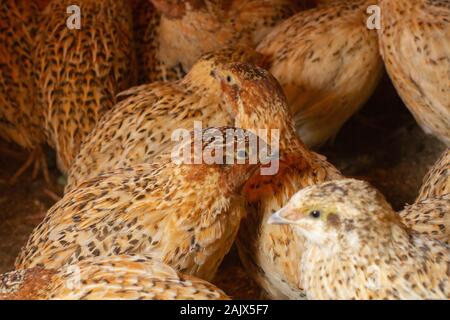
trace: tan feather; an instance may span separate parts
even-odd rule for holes
[[[213,66],[231,61],[257,61],[259,56],[250,49],[243,47],[226,49],[214,54],[207,54],[199,61],[185,78],[177,82],[166,83],[160,82],[134,87],[119,94],[119,98],[123,100],[119,103],[108,113],[104,117],[90,134],[74,162],[68,174],[68,183],[65,190],[68,191],[84,180],[114,169],[142,163],[150,163],[163,152],[169,150],[173,144],[172,137],[173,132],[177,129],[193,130],[195,121],[201,121],[202,127],[231,125],[233,122],[228,113],[222,106],[219,86],[210,74]]]
[[[366,182],[349,179],[333,181],[306,188],[294,195],[284,208],[277,212],[271,220],[274,223],[282,223],[291,226],[299,237],[307,239],[299,249],[303,254],[299,267],[301,271],[301,280],[309,299],[449,299],[450,295],[449,271],[450,261],[450,247],[444,243],[413,231],[405,226],[381,194]]]
[[[290,110],[294,118],[297,132],[304,143],[309,146],[319,146],[335,136],[342,126],[368,99],[375,89],[382,74],[382,61],[378,51],[378,40],[376,30],[368,30],[366,9],[374,1],[338,1],[326,6],[300,12],[282,22],[269,33],[257,47],[257,51],[266,56],[270,71],[280,83],[287,97]]]
[[[82,143],[103,114],[115,104],[115,94],[131,86],[134,82],[135,64],[131,9],[125,1],[102,0],[98,1],[83,0],[77,3],[82,13],[81,30],[70,30],[66,24],[68,17],[66,8],[73,4],[70,0],[54,1],[46,7],[39,20],[36,55],[37,70],[37,85],[39,89],[39,105],[44,115],[46,133],[49,144],[56,149],[59,169],[66,173],[78,152]]]
[[[441,40],[450,38],[450,2],[446,0],[381,0],[380,4],[382,12],[382,29],[379,34],[381,52],[383,56],[387,70],[396,88],[406,105],[425,132],[434,135],[449,146],[450,142],[450,45],[448,41]]]
[[[146,254],[158,259],[184,273],[196,275],[204,279],[211,279],[234,241],[241,219],[244,214],[244,203],[239,193],[245,181],[252,175],[259,165],[249,164],[251,132],[241,137],[234,135],[232,141],[226,138],[228,127],[216,131],[222,135],[223,142],[217,141],[214,148],[231,158],[234,164],[187,164],[174,162],[170,157],[164,157],[152,164],[139,164],[100,175],[84,182],[68,193],[49,210],[44,220],[34,231],[16,261],[16,268],[21,269],[36,267],[55,269],[91,257],[124,254]],[[238,142],[247,146],[245,164],[236,164],[239,155]],[[186,141],[193,151],[196,140]],[[203,149],[216,141],[202,142]]]
[[[266,221],[271,214],[283,206],[295,192],[304,187],[332,179],[338,179],[343,176],[322,156],[308,150],[297,136],[294,127],[294,123],[288,109],[286,99],[278,82],[267,71],[252,65],[241,63],[234,63],[215,69],[216,76],[222,83],[226,101],[236,118],[236,126],[252,130],[265,129],[269,131],[279,130],[280,140],[278,145],[272,140],[273,148],[279,148],[280,167],[274,176],[255,176],[247,182],[244,190],[249,203],[246,208],[247,216],[242,222],[237,241],[240,257],[249,275],[274,299],[294,299],[305,298],[297,267],[303,253],[298,248],[303,241],[297,238],[289,227],[268,225]]]
[[[142,255],[117,255],[119,256],[89,258],[77,263],[62,267],[58,270],[48,270],[37,268],[15,271],[0,276],[0,299],[40,299],[63,300],[105,300],[109,299],[134,300],[184,300],[188,299],[203,300],[229,299],[221,290],[203,280],[179,273],[171,267],[148,256]]]

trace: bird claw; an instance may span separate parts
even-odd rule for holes
[[[15,184],[20,176],[21,176],[26,172],[28,168],[33,167],[32,174],[32,180],[36,179],[40,170],[42,170],[45,182],[50,185],[51,181],[48,169],[46,157],[41,147],[36,147],[30,154],[25,162],[16,172],[9,180],[9,184]]]

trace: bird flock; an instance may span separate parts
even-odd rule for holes
[[[315,150],[334,138],[346,121],[361,108],[372,95],[385,69],[402,99],[423,130],[450,146],[450,0],[76,0],[0,0],[0,137],[27,150],[30,157],[11,178],[11,184],[31,168],[33,179],[40,174],[50,183],[45,145],[55,151],[57,167],[67,180],[63,197],[50,208],[18,255],[13,271],[0,275],[0,299],[233,299],[212,282],[225,256],[235,246],[246,272],[260,288],[264,299],[450,299],[450,150],[446,150],[427,174],[415,202],[396,213],[381,193],[367,182],[345,176]],[[379,28],[368,28],[369,6],[379,7]],[[188,129],[182,143],[173,139],[178,129]],[[79,18],[80,28],[69,28],[67,20]],[[175,161],[173,154],[183,152],[188,161]],[[268,174],[266,169],[275,161],[275,171]]]

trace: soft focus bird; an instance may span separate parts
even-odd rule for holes
[[[39,19],[39,26],[37,32],[35,61],[37,68],[38,103],[45,120],[43,124],[49,145],[56,149],[58,167],[63,173],[67,172],[79,150],[80,146],[102,115],[116,103],[115,95],[131,86],[134,82],[135,65],[131,7],[126,1],[100,0],[101,1],[84,0],[76,2],[81,14],[80,26],[77,26],[77,11],[70,0],[54,0],[49,3]]]
[[[33,167],[32,177],[35,178],[41,169],[47,182],[49,181],[45,154],[42,152],[41,145],[45,142],[44,133],[42,129],[42,115],[36,106],[35,99],[36,94],[33,73],[34,68],[33,53],[35,42],[36,17],[39,11],[37,5],[34,1],[8,0],[2,0],[0,4],[0,125],[0,137],[5,140],[14,142],[31,153],[26,162],[11,178],[12,183],[31,166]]]
[[[257,51],[264,55],[269,70],[282,86],[295,122],[296,129],[303,142],[310,147],[317,147],[334,138],[345,122],[364,105],[375,89],[383,72],[383,64],[379,53],[377,32],[367,27],[368,16],[365,11],[373,1],[362,0],[356,1],[347,0],[334,2],[328,5],[299,12],[276,26],[257,47]]]
[[[259,55],[251,49],[244,47],[237,47],[222,50],[216,53],[204,55],[195,65],[185,78],[177,82],[160,82],[134,87],[120,94],[125,99],[108,112],[87,138],[68,174],[68,182],[66,186],[66,191],[71,190],[82,181],[113,169],[143,163],[150,163],[157,156],[171,147],[173,143],[172,136],[177,129],[187,129],[191,131],[194,127],[194,122],[199,120],[204,128],[209,127],[232,125],[233,120],[223,106],[220,90],[220,86],[211,75],[211,71],[214,66],[232,61],[250,61],[257,62]]]
[[[379,40],[381,52],[389,75],[400,96],[419,124],[426,133],[434,135],[449,146],[450,138],[450,43],[442,39],[450,39],[450,0],[380,0],[382,28],[379,32]]]
[[[225,300],[229,299],[224,292],[206,281],[187,275],[181,274],[169,266],[161,262],[144,255],[119,255],[117,256],[88,258],[80,262],[65,266],[57,270],[51,269],[49,270],[37,267],[31,269],[19,270],[0,275],[0,299],[15,300],[140,300]]]
[[[381,194],[367,183],[357,180],[348,179],[328,182],[301,190],[280,210],[269,219],[269,223],[290,225],[301,238],[307,240],[299,249],[304,254],[299,265],[302,283],[309,299],[450,299],[450,247],[439,241],[412,231],[406,227]]]
[[[144,41],[147,45],[145,71],[148,82],[164,80],[176,80],[183,76],[203,54],[239,44],[253,47],[278,23],[298,10],[297,2],[290,0],[194,0],[177,1],[151,0],[159,15],[153,16],[146,31]]]
[[[222,86],[226,101],[235,118],[235,126],[251,130],[267,130],[257,132],[271,145],[273,150],[279,157],[279,167],[270,174],[253,176],[246,184],[244,190],[248,204],[246,208],[247,216],[242,222],[237,241],[238,250],[245,268],[249,274],[266,292],[271,299],[298,299],[304,297],[297,266],[303,252],[297,248],[302,245],[302,240],[296,237],[290,227],[269,225],[265,223],[272,213],[284,206],[293,194],[303,187],[329,180],[339,179],[343,176],[322,156],[308,150],[296,134],[293,119],[289,112],[286,100],[281,87],[273,76],[265,70],[249,64],[235,63],[214,69],[214,74]]]
[[[447,149],[425,176],[424,181],[418,196],[414,204],[406,206],[400,213],[403,221],[408,227],[420,233],[425,234],[435,239],[450,243],[450,151]]]
[[[173,81],[182,78],[184,73],[178,73],[176,68],[173,68],[174,73],[170,74],[169,70],[162,69],[160,62],[156,59],[157,45],[156,37],[161,15],[154,7],[149,0],[135,0],[133,4],[134,34],[136,49],[136,55],[138,70],[138,84],[143,84],[155,81]]]
[[[256,151],[251,142],[256,135],[243,131],[234,133],[234,128],[223,127],[195,131],[184,138],[177,146],[152,164],[145,163],[103,174],[84,182],[67,194],[49,210],[44,220],[33,232],[16,261],[16,269],[40,267],[53,269],[91,257],[133,253],[150,255],[184,273],[194,275],[206,280],[213,277],[219,265],[233,243],[244,211],[244,199],[240,194],[244,183],[259,167],[259,159],[252,159]],[[261,149],[265,144],[261,140]]]

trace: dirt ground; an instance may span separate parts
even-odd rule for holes
[[[388,78],[385,77],[376,92],[363,109],[346,124],[333,143],[323,147],[320,152],[347,175],[369,181],[381,190],[396,209],[401,209],[405,203],[413,202],[425,173],[443,151],[445,146],[434,138],[426,135],[422,132],[397,95]],[[27,154],[16,147],[0,141],[0,273],[12,270],[15,257],[33,229],[43,218],[46,212],[55,201],[55,195],[62,195],[61,177],[55,167],[54,156],[49,150],[52,185],[47,185],[41,177],[33,182],[28,171],[15,185],[9,185],[8,180],[26,159]],[[234,298],[242,299],[259,298],[260,293],[257,287],[249,280],[240,264],[234,249],[224,261],[215,283]]]

